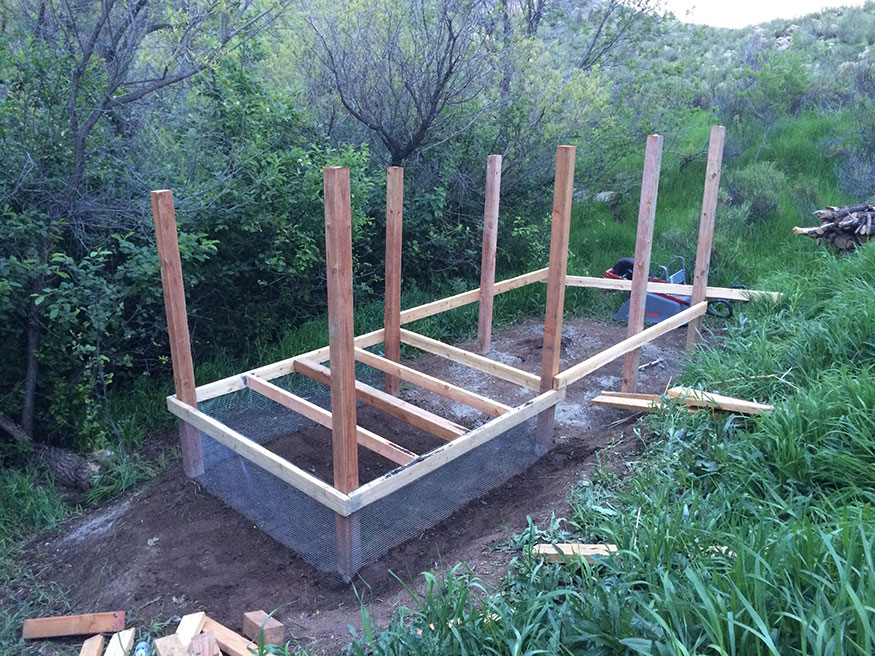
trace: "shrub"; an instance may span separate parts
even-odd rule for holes
[[[730,194],[730,200],[733,205],[739,206],[748,203],[750,207],[750,221],[754,222],[761,221],[778,210],[778,198],[781,191],[787,183],[786,176],[771,162],[755,162],[740,170],[732,172],[727,178],[727,184]]]

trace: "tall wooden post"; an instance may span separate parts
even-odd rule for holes
[[[403,167],[387,167],[386,213],[385,285],[384,336],[385,358],[396,362],[400,362],[400,335],[401,287],[402,233],[403,205]],[[397,395],[400,388],[400,380],[396,375],[385,374],[385,389],[387,393]]]
[[[541,369],[540,389],[542,393],[553,388],[553,378],[558,373],[561,347],[562,329],[573,190],[576,146],[558,146],[554,192],[547,294]],[[555,411],[555,407],[551,407],[538,415],[536,434],[536,450],[539,455],[547,452],[552,444]]]
[[[711,130],[702,207],[699,230],[691,303],[693,305],[705,300],[715,224],[715,218],[722,165],[722,160],[726,129],[722,126],[713,126]],[[688,349],[699,340],[703,319],[700,315],[688,324],[686,343]]]
[[[502,159],[501,155],[489,155],[487,162],[486,188],[481,266],[481,273],[478,328],[478,351],[483,354],[489,353],[491,346],[491,341],[497,240],[499,204]]]
[[[151,199],[170,344],[172,366],[176,396],[181,401],[196,408],[197,403],[185,299],[173,198],[170,190],[151,191]],[[204,468],[199,430],[186,423],[179,421],[183,466],[186,476],[199,477],[204,472]]]
[[[632,337],[643,329],[647,288],[649,275],[662,152],[663,148],[663,137],[659,135],[650,135],[647,139],[640,201],[633,274],[627,330],[627,337]],[[637,388],[640,349],[636,349],[624,355],[621,391],[626,392],[635,392]]]
[[[329,339],[334,487],[346,494],[358,487],[358,461],[355,378],[352,278],[352,249],[349,169],[341,167],[324,167],[324,189]],[[348,580],[358,568],[360,560],[360,531],[357,514],[347,517],[337,514],[336,518],[338,571]]]

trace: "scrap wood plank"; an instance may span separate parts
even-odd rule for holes
[[[128,656],[131,654],[135,638],[135,629],[131,628],[113,634],[105,651],[103,656]]]
[[[180,621],[174,634],[179,637],[180,641],[185,649],[188,649],[191,642],[197,635],[201,633],[206,616],[204,611],[183,616]]]
[[[257,610],[244,613],[242,626],[243,634],[247,637],[257,642],[263,641],[264,644],[270,644],[279,645],[283,644],[285,637],[285,626],[280,622],[262,610]]]
[[[674,387],[665,392],[668,396],[679,399],[687,405],[712,408],[743,414],[759,414],[774,411],[774,405],[758,403],[686,387]]]
[[[211,631],[214,633],[215,639],[222,652],[230,656],[252,656],[253,651],[250,651],[250,647],[255,651],[257,644],[231,630],[207,616],[203,628],[204,632]]]
[[[86,640],[83,644],[80,650],[79,656],[101,656],[105,642],[104,636],[101,633]]]
[[[619,551],[615,544],[592,544],[562,543],[556,544],[542,543],[534,546],[532,553],[552,563],[560,563],[582,558],[590,562],[597,562],[596,557],[605,557],[614,555]]]
[[[124,629],[125,623],[125,611],[114,611],[88,614],[26,619],[23,623],[22,630],[22,639],[31,639],[114,632]]]
[[[154,649],[156,656],[189,656],[188,647],[184,645],[179,635],[174,634],[155,639],[154,644]]]
[[[213,629],[200,634],[193,639],[190,646],[190,651],[193,656],[221,656],[218,644]]]
[[[671,407],[670,404],[665,403],[660,396],[651,394],[627,393],[621,393],[603,391],[591,400],[592,404],[611,408],[629,410],[641,412],[657,412]],[[690,413],[696,410],[689,408]]]

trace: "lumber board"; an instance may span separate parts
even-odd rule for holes
[[[188,614],[182,617],[175,632],[176,636],[178,636],[184,648],[187,650],[194,637],[201,633],[206,615],[204,611]]]
[[[718,409],[736,413],[756,415],[773,411],[774,406],[703,391],[687,387],[673,387],[666,391],[667,396],[678,399],[688,405]]]
[[[646,294],[650,266],[663,145],[664,141],[662,135],[648,135],[647,140],[641,189],[634,261],[634,271],[629,306],[627,329],[627,337],[632,337],[643,330],[645,314]],[[626,392],[635,392],[637,388],[640,350],[636,348],[628,351],[624,354],[621,389]]]
[[[205,632],[212,631],[215,637],[217,643],[222,652],[228,656],[253,656],[253,652],[257,652],[257,645],[248,639],[242,636],[207,616],[203,628]]]
[[[707,308],[707,302],[702,302],[683,311],[643,331],[616,344],[558,374],[554,379],[554,386],[560,388],[573,383],[583,377],[608,364],[629,351],[633,350],[650,341],[685,324],[692,319],[706,312]]]
[[[175,415],[256,465],[262,468],[338,513],[348,514],[349,496],[322,481],[217,420],[171,396],[167,398],[168,409]]]
[[[494,361],[482,356],[402,328],[401,333],[402,342],[419,349],[445,358],[458,363],[535,391],[539,391],[540,383],[539,377],[506,364]]]
[[[556,159],[548,277],[539,384],[538,391],[542,393],[553,387],[553,379],[559,370],[564,309],[571,214],[573,195],[576,148],[572,146],[558,146]],[[536,445],[539,453],[545,453],[552,444],[555,415],[555,407],[549,407],[538,418],[536,432]]]
[[[125,630],[114,633],[111,637],[103,656],[131,656],[135,638],[135,628],[130,628]]]
[[[661,397],[656,395],[644,394],[637,395],[629,394],[621,396],[609,395],[604,392],[589,401],[594,405],[638,412],[658,412],[670,408],[670,404],[666,404]]]
[[[589,562],[597,562],[597,558],[613,556],[619,552],[615,544],[589,544],[567,543],[552,544],[542,543],[534,546],[532,554],[551,563],[561,563],[583,559]]]
[[[710,263],[720,180],[725,136],[725,128],[721,126],[712,126],[710,136],[705,183],[698,235],[691,305],[705,300]],[[686,347],[690,348],[699,338],[702,325],[702,317],[698,317],[687,325]]]
[[[401,290],[402,238],[403,206],[403,183],[404,169],[400,167],[388,167],[386,186],[386,234],[385,257],[384,348],[387,359],[400,362]],[[396,396],[400,389],[400,381],[396,376],[386,375],[385,380],[385,392]]]
[[[280,622],[262,610],[244,612],[242,624],[242,631],[245,636],[258,643],[277,645],[283,645],[285,638],[285,626]]]
[[[86,614],[25,619],[22,626],[22,639],[33,639],[116,632],[125,628],[125,611],[115,611]]]
[[[192,656],[221,656],[218,644],[215,637],[215,633],[212,629],[198,635],[191,641],[190,650]]]
[[[401,325],[405,324],[469,304],[479,301],[481,289],[477,288],[405,310],[401,312]],[[544,268],[495,283],[493,290],[493,294],[499,294],[537,282],[544,282],[547,278],[548,269]]]
[[[98,634],[87,639],[83,644],[79,652],[79,656],[100,656],[102,655],[105,642],[105,638],[102,634]]]
[[[778,292],[708,286],[705,295],[707,299],[722,299],[744,302],[761,298],[777,301],[781,298],[782,294]],[[632,281],[623,279],[618,280],[605,278],[569,275],[566,279],[566,285],[571,286],[594,288],[615,291],[631,291]],[[669,283],[660,283],[649,281],[646,288],[648,293],[659,293],[683,296],[691,296],[693,287],[688,285]]]
[[[392,362],[377,355],[361,349],[356,349],[355,354],[356,359],[365,364],[386,373],[393,373],[401,379],[443,396],[457,401],[493,416],[499,416],[509,411],[511,407],[501,403],[439,379],[401,364]]]
[[[189,651],[186,645],[184,645],[179,635],[175,634],[171,634],[156,639],[153,644],[156,656],[189,656]]]
[[[246,375],[245,379],[248,387],[254,391],[278,403],[331,430],[335,415],[328,411],[269,382],[254,376]],[[397,464],[405,464],[416,458],[416,454],[373,432],[355,425],[357,443],[366,448],[373,451]]]
[[[515,427],[562,400],[565,394],[565,390],[549,390],[466,434],[425,454],[415,461],[365,484],[350,494],[351,509],[357,510],[398,490],[462,455]]]
[[[490,352],[491,344],[497,240],[502,158],[501,155],[490,155],[487,159],[484,212],[484,221],[481,260],[481,274],[478,319],[478,352],[484,354]]]
[[[462,426],[373,387],[356,380],[356,396],[357,400],[372,406],[427,432],[445,440],[451,440],[462,435],[468,431]],[[317,363],[304,360],[298,360],[295,365],[295,371],[325,385],[330,385],[330,370],[322,365]]]

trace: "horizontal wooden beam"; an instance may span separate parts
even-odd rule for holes
[[[532,374],[488,358],[444,343],[402,328],[401,333],[402,342],[419,349],[448,359],[452,361],[527,388],[538,391],[540,386],[540,378],[536,374]]]
[[[244,377],[247,387],[260,394],[327,428],[332,429],[332,413],[317,405],[269,382],[247,373]],[[415,459],[418,455],[381,436],[356,425],[356,440],[358,444],[398,464],[405,464]]]
[[[405,381],[464,404],[496,417],[510,411],[511,407],[416,370],[364,350],[357,348],[355,352],[356,360],[381,371],[396,376]]]
[[[560,388],[569,385],[627,353],[660,336],[687,323],[693,319],[705,313],[707,309],[707,302],[703,301],[621,342],[573,366],[554,377],[554,387]]]
[[[180,401],[171,395],[167,400],[168,411],[261,468],[276,476],[290,485],[341,515],[347,516],[352,512],[349,508],[350,497],[338,491],[331,485],[324,482],[219,421]]]
[[[120,631],[125,628],[125,611],[113,611],[87,614],[25,619],[22,626],[22,639],[32,639],[58,637]]]
[[[361,486],[350,494],[351,508],[357,510],[398,490],[518,425],[559,402],[564,398],[564,390],[549,390],[544,393],[458,438],[429,452],[416,461]]]
[[[665,403],[659,395],[628,393],[612,394],[608,392],[603,392],[589,401],[594,405],[638,412],[658,412],[671,407],[670,404]]]
[[[711,299],[717,298],[735,301],[747,301],[757,298],[767,298],[778,301],[783,295],[778,292],[718,287],[706,287],[706,298]],[[571,286],[595,288],[609,290],[631,291],[632,281],[583,276],[573,276],[569,275],[566,279],[566,285]],[[690,296],[692,292],[692,285],[649,282],[646,291],[650,293],[657,293],[686,296]]]
[[[359,381],[356,381],[356,396],[357,400],[383,411],[416,427],[426,431],[444,440],[451,440],[468,432],[466,428],[462,426]],[[330,385],[330,370],[323,365],[305,360],[298,360],[295,364],[295,371],[325,385]]]
[[[617,554],[618,550],[617,546],[613,544],[585,544],[567,543],[551,544],[541,543],[533,547],[532,554],[542,558],[551,563],[560,563],[582,559],[594,563],[598,557],[608,557]]]
[[[322,363],[329,359],[329,348],[327,346],[248,371],[247,373],[265,380],[270,380],[293,373],[295,361],[303,359]],[[237,374],[200,386],[196,388],[198,402],[218,397],[244,388],[243,374]],[[382,328],[359,336],[355,338],[355,345],[364,348],[382,343],[384,332]]]
[[[672,387],[666,391],[667,396],[677,399],[687,405],[701,407],[717,409],[742,414],[759,414],[774,411],[774,406],[703,391],[687,387]]]
[[[480,287],[472,290],[441,299],[406,310],[401,312],[401,324],[408,323],[452,309],[479,301],[480,297]],[[496,283],[493,290],[493,294],[499,294],[537,282],[546,281],[548,269],[544,268]]]

